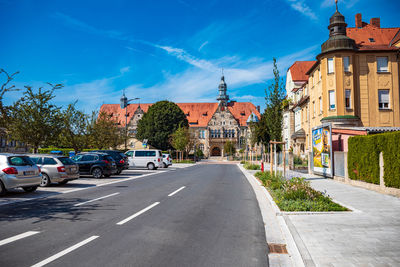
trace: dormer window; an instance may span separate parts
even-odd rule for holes
[[[206,112],[201,115],[206,116],[207,116],[208,113]]]
[[[190,116],[190,112],[188,112],[184,115],[189,116]]]
[[[369,42],[371,42],[371,43],[376,41],[373,39],[375,38],[368,38]]]
[[[241,116],[245,116],[245,112],[243,110],[240,114]]]

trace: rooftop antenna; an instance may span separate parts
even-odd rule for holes
[[[221,70],[222,73],[222,76],[224,76],[224,68],[222,68],[222,72]]]

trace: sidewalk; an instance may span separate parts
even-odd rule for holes
[[[277,217],[283,217],[300,253],[305,266],[400,266],[400,199],[368,190],[340,183],[333,180],[291,171],[290,176],[298,176],[307,178],[310,182],[312,187],[320,191],[325,191],[337,202],[353,210],[353,212],[335,213],[328,213],[293,215],[289,213]]]

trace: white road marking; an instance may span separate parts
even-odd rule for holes
[[[21,239],[37,234],[41,232],[35,231],[29,231],[24,233],[5,239],[0,241],[0,246],[16,241],[20,239]]]
[[[119,193],[118,191],[117,193],[115,193],[101,197],[87,201],[76,204],[73,206],[79,206],[89,203],[99,200],[103,199],[113,196],[120,194]]]
[[[42,261],[36,264],[31,266],[32,267],[40,267],[45,265],[65,255],[82,246],[94,240],[100,236],[91,236],[91,237],[64,250]]]
[[[127,218],[117,223],[117,225],[122,225],[131,220],[147,211],[156,206],[159,204],[160,204],[160,202],[156,202],[151,205]]]
[[[185,188],[185,186],[182,186],[182,187],[173,192],[168,195],[170,197],[174,195]]]

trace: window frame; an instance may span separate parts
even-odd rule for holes
[[[387,56],[378,56],[380,57],[376,57],[377,72],[380,73],[388,73],[389,71],[389,60]],[[379,61],[379,59],[386,59],[386,70],[382,69],[382,66],[380,66]]]
[[[351,89],[345,89],[345,108],[348,109],[352,109],[352,104]],[[349,104],[348,102],[349,105],[347,105],[347,98],[348,100]],[[347,97],[347,93],[349,93],[348,97]]]
[[[390,90],[388,89],[378,89],[378,106],[379,110],[389,110],[391,109],[390,100]],[[384,104],[386,104],[382,101],[382,97],[381,97],[383,92],[387,92],[387,99],[388,97],[387,103],[387,107],[382,106],[381,108],[381,103]]]
[[[344,56],[343,59],[343,68],[344,72],[350,72],[350,57],[348,56]]]
[[[328,91],[329,103],[329,110],[336,110],[336,101],[335,90],[330,90]],[[333,97],[332,99],[331,97],[331,93]],[[332,101],[333,99],[333,103],[332,105]]]
[[[327,61],[327,74],[333,74],[335,73],[334,64],[334,58],[332,57],[333,58],[328,58]],[[332,62],[332,70],[330,70],[330,62]]]

